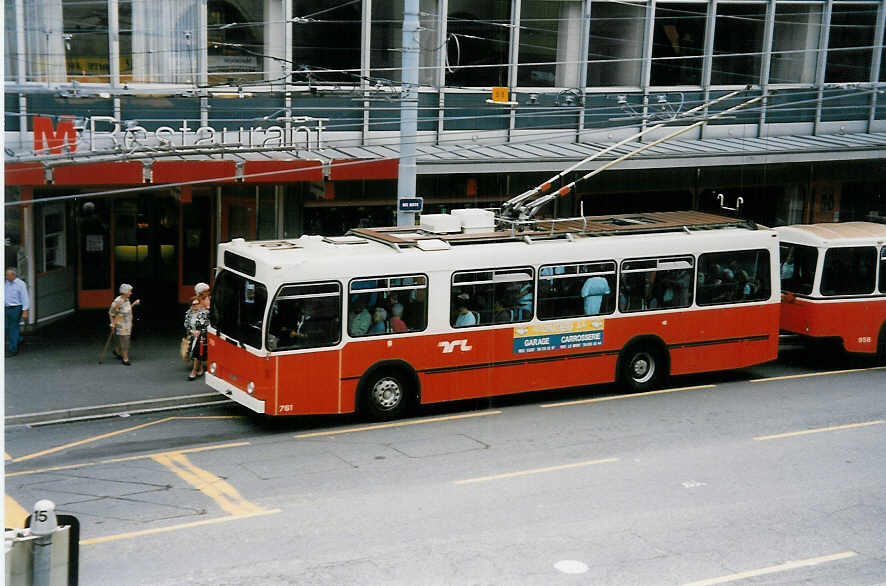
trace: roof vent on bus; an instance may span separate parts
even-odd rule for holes
[[[468,209],[458,209],[452,210],[451,215],[459,219],[464,233],[477,233],[494,231],[495,227],[495,217],[493,211],[481,209],[470,208]]]
[[[461,221],[458,218],[448,214],[422,214],[420,228],[428,232],[437,234],[456,233],[460,233],[462,229]]]
[[[341,245],[346,245],[365,244],[369,242],[366,239],[358,236],[350,235],[343,236],[331,236],[323,237],[323,241],[330,244]]]

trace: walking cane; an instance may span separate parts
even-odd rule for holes
[[[101,364],[109,347],[111,341],[114,335],[115,331],[116,330],[112,329],[109,334],[103,349],[98,359],[98,363]]]

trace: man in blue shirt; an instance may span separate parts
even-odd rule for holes
[[[29,298],[26,284],[17,277],[16,269],[11,267],[6,269],[5,278],[5,332],[8,351],[11,356],[17,355],[20,338],[19,324],[22,318],[27,319],[29,308]]]

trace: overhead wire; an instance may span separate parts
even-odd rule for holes
[[[101,197],[131,193],[173,188],[178,187],[217,183],[223,181],[237,179],[237,177],[218,177],[216,178],[151,185],[145,185],[129,188],[120,188],[87,193],[83,193],[46,197],[35,200],[6,202],[4,207],[12,207],[84,198]],[[369,162],[385,161],[398,159],[399,155],[372,159],[364,159],[334,163],[335,166],[347,166],[365,164]],[[299,171],[287,170],[256,173],[244,175],[243,178],[265,177],[284,173],[289,174]],[[535,135],[527,137],[523,140],[514,140],[503,144],[507,145],[537,143],[540,137]],[[472,144],[448,149],[452,153],[469,151],[483,145]],[[588,134],[610,132],[611,128],[603,129],[585,129],[581,134]],[[570,129],[565,131],[558,132],[553,136],[575,135],[576,129]],[[684,121],[694,124],[699,121],[687,116]],[[859,91],[865,92],[878,91],[872,89],[860,89]],[[777,109],[777,106],[769,106],[769,109]],[[179,152],[174,155],[180,155],[187,154]],[[237,151],[228,151],[233,155]],[[427,144],[419,142],[416,140],[416,144]],[[713,113],[711,118],[717,114]],[[417,137],[406,137],[415,139]],[[762,98],[768,96],[758,96]]]

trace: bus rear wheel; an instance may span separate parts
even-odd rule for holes
[[[658,386],[664,378],[666,369],[664,357],[662,351],[652,344],[638,344],[628,348],[622,355],[620,373],[622,382],[631,392],[642,392],[650,390]]]
[[[365,408],[370,418],[374,420],[388,420],[395,419],[403,415],[406,407],[409,387],[405,376],[396,371],[386,370],[373,375],[367,382],[363,395]]]

